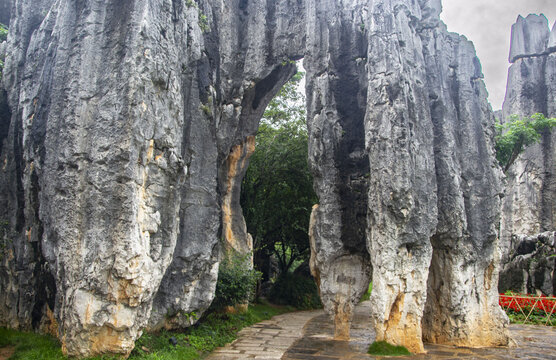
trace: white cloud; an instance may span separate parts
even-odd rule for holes
[[[478,56],[481,61],[485,78],[485,82],[490,95],[490,100],[494,110],[500,109],[504,98],[508,65],[508,60],[511,26],[516,20],[518,15],[526,16],[531,13],[539,14],[543,12],[548,19],[551,29],[556,19],[556,0],[444,0],[441,18],[447,24],[448,30],[464,35],[475,44]]]

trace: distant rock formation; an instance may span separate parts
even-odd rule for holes
[[[534,294],[541,293],[549,296],[555,294],[556,284],[556,277],[553,276],[556,269],[556,231],[542,233],[534,236],[517,235],[513,235],[512,243],[512,247],[509,251],[508,259],[501,271],[501,275],[499,281],[499,288],[504,292],[508,290],[516,291],[523,294]]]
[[[556,230],[556,130],[544,132],[540,143],[527,148],[507,171],[505,194],[502,204],[501,231],[501,242],[502,256],[505,269],[501,274],[500,291],[508,290],[507,285],[513,282],[503,278],[512,275],[506,271],[516,268],[517,264],[509,265],[509,261],[516,261],[515,254],[511,251],[520,245],[514,242],[519,241],[525,236],[535,236],[539,233]],[[510,58],[511,65],[508,72],[507,90],[502,113],[502,121],[507,121],[511,115],[527,117],[535,113],[541,113],[549,117],[556,117],[556,22],[551,32],[546,17],[532,14],[524,18],[520,16],[512,27]]]
[[[3,25],[9,26],[10,16],[12,4],[12,0],[0,0],[0,23],[5,24]]]
[[[240,184],[252,152],[259,119],[271,98],[296,71],[293,61],[305,57],[311,165],[320,202],[311,219],[312,272],[316,275],[326,311],[335,317],[337,338],[347,338],[353,308],[373,275],[373,322],[379,339],[406,346],[415,352],[423,351],[422,340],[468,346],[507,345],[506,319],[496,298],[500,175],[493,156],[493,114],[487,102],[480,66],[470,41],[449,32],[439,20],[440,0],[319,1],[311,0],[245,1],[174,0],[96,1],[19,0],[13,4],[2,95],[9,104],[0,113],[0,165],[0,217],[2,221],[0,271],[0,325],[23,329],[42,328],[59,336],[65,354],[83,356],[105,353],[129,354],[144,328],[190,326],[188,313],[205,311],[213,298],[220,248],[229,247],[245,253],[252,249],[239,204]]]

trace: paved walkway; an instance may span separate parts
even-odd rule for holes
[[[233,359],[239,360],[248,359],[280,359],[290,346],[304,335],[303,328],[313,318],[320,315],[325,315],[321,309],[314,311],[303,311],[284,314],[275,316],[271,319],[262,322],[241,330],[238,335],[238,339],[224,347],[216,349],[206,359],[210,360]]]
[[[244,359],[323,360],[357,360],[381,358],[366,354],[367,348],[374,339],[374,335],[370,327],[370,302],[364,302],[357,307],[352,326],[350,341],[333,341],[333,323],[322,310],[290,313],[277,316],[271,319],[242,330],[237,340],[225,347],[216,350],[206,358],[211,360]],[[469,349],[438,345],[424,345],[428,354],[406,357],[402,359],[420,360],[429,359],[433,360],[456,359],[533,359],[556,359],[556,328],[526,325],[510,325],[511,338],[516,342],[516,346],[508,348]]]

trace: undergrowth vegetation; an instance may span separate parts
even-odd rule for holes
[[[10,360],[36,359],[37,360],[64,359],[58,340],[50,336],[24,332],[19,332],[2,328],[0,328],[0,348],[8,346],[14,347],[15,352],[13,356],[10,357]]]
[[[0,43],[1,43],[7,40],[8,33],[8,29],[4,24],[0,23]],[[2,74],[4,65],[4,58],[3,58],[0,53],[0,79],[2,78]]]
[[[254,299],[257,284],[262,274],[251,267],[251,254],[242,255],[231,249],[226,254],[219,267],[218,279],[216,287],[215,296],[211,306],[214,309],[218,310],[228,306],[234,306],[240,304],[244,304]]]
[[[300,309],[313,309],[323,307],[320,299],[315,281],[313,279],[298,275],[289,272],[285,274],[281,274],[275,281],[270,292],[270,298],[278,304],[290,305]]]
[[[364,293],[360,301],[361,302],[366,301],[370,299],[370,297],[372,290],[372,282],[371,282],[368,287],[368,289],[366,293]]]

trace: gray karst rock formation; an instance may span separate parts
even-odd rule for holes
[[[0,318],[4,326],[28,328],[51,322],[67,354],[82,355],[106,352],[129,353],[143,328],[184,326],[189,312],[199,314],[210,305],[215,288],[220,237],[238,249],[249,248],[239,205],[239,186],[252,146],[259,118],[272,97],[296,70],[287,60],[298,57],[303,46],[302,18],[292,15],[304,12],[302,5],[282,3],[270,7],[245,2],[141,1],[129,2],[17,1],[14,7],[4,79],[10,110],[2,114],[2,124],[9,124],[8,138],[2,138],[1,217],[9,220],[13,240],[3,259],[1,275]]]
[[[10,16],[11,8],[11,3],[10,1],[2,0],[4,1],[0,1],[0,23],[1,23],[7,26],[9,25]]]
[[[552,130],[544,133],[539,144],[528,147],[507,171],[505,194],[502,204],[501,231],[501,248],[503,256],[504,269],[501,274],[500,291],[506,291],[509,280],[502,279],[511,275],[518,265],[507,263],[516,259],[514,251],[519,244],[515,243],[525,236],[531,236],[548,231],[555,231],[556,225],[556,131]],[[556,25],[555,23],[551,32],[547,20],[543,15],[530,15],[525,18],[520,16],[512,27],[510,58],[511,65],[508,72],[507,90],[502,113],[502,121],[507,121],[512,114],[526,117],[536,113],[542,113],[550,118],[556,116]]]
[[[512,247],[509,251],[508,260],[504,263],[500,274],[499,287],[501,291],[511,290],[526,294],[536,294],[540,292],[546,295],[554,295],[556,287],[556,277],[554,277],[556,266],[555,256],[556,252],[556,232],[550,231],[533,236],[519,235],[513,235],[512,243]]]
[[[314,207],[311,230],[314,272],[320,280],[321,296],[327,310],[335,312],[336,334],[342,336],[354,304],[368,283],[370,263],[373,269],[372,316],[378,339],[404,345],[414,352],[423,352],[422,340],[460,345],[485,346],[507,343],[507,336],[502,327],[506,320],[497,305],[497,229],[500,186],[499,173],[492,159],[493,114],[487,102],[480,66],[471,43],[456,34],[450,34],[439,20],[440,2],[421,1],[412,5],[403,1],[360,2],[353,8],[328,5],[327,13],[336,13],[335,22],[319,23],[314,40],[308,37],[309,49],[319,48],[317,55],[306,57],[310,142],[309,156],[321,205]],[[361,246],[363,232],[366,236],[368,256]],[[361,84],[361,72],[366,73],[366,79]]]
[[[0,265],[0,325],[23,329],[40,328],[60,337],[65,354],[82,356],[103,353],[129,354],[143,329],[188,327],[191,313],[201,314],[212,301],[221,249],[230,247],[245,253],[252,249],[239,204],[240,187],[254,143],[258,122],[268,102],[295,72],[294,60],[305,57],[310,144],[309,159],[319,200],[311,221],[312,272],[316,275],[325,309],[335,318],[337,338],[347,338],[352,310],[373,276],[373,322],[379,339],[406,346],[417,353],[423,351],[422,340],[469,346],[506,345],[506,318],[497,304],[497,226],[499,213],[500,173],[494,161],[492,141],[494,118],[487,101],[479,62],[470,41],[449,32],[439,20],[440,2],[432,0],[323,1],[311,0],[248,1],[168,0],[105,1],[1,0],[12,4],[2,98],[9,105],[0,108],[0,219],[3,223]]]

